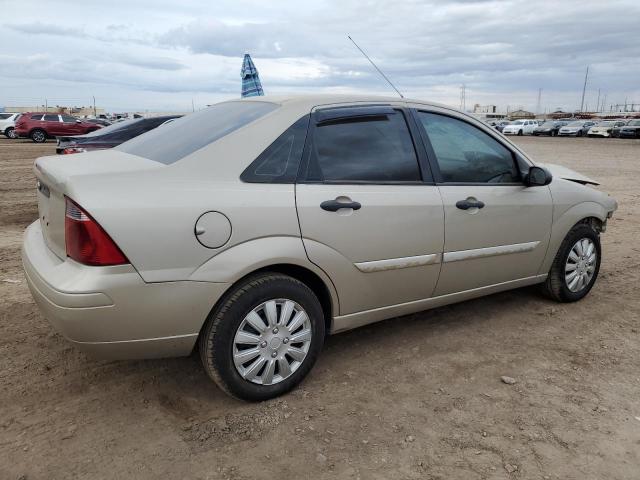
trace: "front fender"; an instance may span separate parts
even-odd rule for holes
[[[552,227],[551,236],[546,255],[538,274],[548,273],[562,242],[571,228],[585,218],[594,217],[604,223],[607,219],[608,211],[604,206],[596,202],[589,201],[580,203],[573,206],[567,210],[554,220]]]

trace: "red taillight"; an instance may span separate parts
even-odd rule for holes
[[[77,147],[65,147],[62,153],[65,154],[70,154],[81,153],[86,152],[86,149]]]
[[[119,248],[99,224],[78,205],[66,196],[66,203],[65,226],[65,240],[67,256],[80,263],[93,266],[102,266],[119,265],[129,263],[127,259]]]

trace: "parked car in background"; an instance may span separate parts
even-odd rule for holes
[[[640,138],[640,119],[635,119],[630,121],[625,125],[620,127],[619,138]]]
[[[20,115],[20,113],[0,113],[0,133],[4,134],[6,137],[11,139],[16,138],[17,134],[15,132],[15,123],[17,119]]]
[[[149,118],[140,118],[122,121],[88,134],[79,136],[61,136],[57,138],[56,154],[72,154],[95,150],[100,150],[112,148],[135,137],[151,130],[167,122],[180,117],[180,115],[172,115],[168,116],[161,116]]]
[[[622,124],[618,126],[614,126],[611,131],[610,136],[613,138],[619,138],[620,133],[620,129],[626,125],[631,121],[629,120],[621,120]]]
[[[577,121],[573,121],[562,127],[560,129],[558,133],[559,136],[572,136],[581,137],[586,135],[588,131],[596,122],[591,121],[587,121],[579,120]]]
[[[516,120],[511,122],[503,128],[502,133],[506,135],[525,135],[532,134],[534,130],[537,125],[537,122],[533,120]]]
[[[547,121],[538,126],[533,129],[532,135],[537,136],[544,135],[553,136],[557,136],[559,129],[567,124],[567,122],[557,121]]]
[[[251,401],[266,400],[291,390],[307,375],[322,350],[325,336],[390,318],[519,287],[540,284],[556,302],[576,302],[587,295],[597,280],[601,259],[600,236],[618,205],[608,194],[585,185],[598,183],[564,167],[537,164],[493,129],[465,113],[426,102],[393,97],[317,96],[257,97],[220,103],[171,122],[110,150],[39,158],[35,163],[39,217],[24,233],[22,255],[25,277],[36,303],[57,330],[80,349],[108,358],[136,358],[189,355],[197,345],[206,373],[228,394]]]
[[[608,120],[606,121],[601,121],[594,125],[588,130],[587,135],[590,137],[610,137],[612,132],[613,128],[623,126],[627,123],[624,121]]]
[[[112,124],[113,123],[105,119],[99,118],[92,118],[90,119],[85,119],[86,122],[92,123],[100,125],[104,127],[108,126]]]
[[[503,131],[504,127],[510,123],[509,121],[503,120],[499,120],[494,127],[497,130],[501,132]]]
[[[82,135],[97,130],[102,127],[96,124],[82,121],[72,116],[64,114],[55,114],[40,112],[28,112],[21,115],[15,126],[15,131],[20,138],[31,138],[34,142],[39,143],[45,142],[48,138],[52,138],[62,135]]]

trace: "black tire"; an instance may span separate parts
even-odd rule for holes
[[[547,295],[558,302],[575,302],[585,297],[589,292],[597,280],[601,261],[601,247],[599,235],[589,224],[578,224],[571,229],[563,241],[557,253],[546,281],[544,285],[544,290]],[[588,284],[580,290],[576,292],[572,292],[567,285],[565,279],[565,265],[572,248],[582,238],[587,238],[593,241],[595,245],[597,254],[595,269],[593,276]]]
[[[13,127],[7,127],[9,128],[5,129],[4,134],[7,138],[11,139],[15,139],[17,136],[15,132],[15,128]]]
[[[317,297],[307,285],[291,277],[277,273],[265,273],[248,278],[225,295],[209,316],[199,339],[199,348],[202,363],[207,373],[222,390],[236,398],[249,401],[261,401],[276,397],[290,391],[304,379],[315,363],[324,343],[325,329],[323,310]],[[237,370],[233,360],[233,343],[236,332],[247,314],[265,301],[283,298],[292,300],[304,309],[311,323],[312,337],[307,355],[297,369],[288,377],[272,385],[257,384],[243,378]]]
[[[30,137],[34,143],[42,143],[46,142],[47,136],[46,132],[44,130],[40,129],[35,129],[30,133]]]
[[[578,131],[577,136],[578,137],[582,137],[583,135],[582,131],[580,131],[582,130]]]
[[[517,136],[523,136],[523,130],[519,130],[517,134]]]

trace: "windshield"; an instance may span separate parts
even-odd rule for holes
[[[631,126],[640,126],[640,120],[632,120],[626,125]]]
[[[585,122],[572,122],[567,125],[567,126],[572,127],[582,127],[584,123]]]
[[[613,126],[615,122],[611,121],[604,121],[597,123],[596,126],[601,127],[606,127]]]
[[[554,127],[556,124],[556,122],[545,122],[540,126],[545,127]]]
[[[514,125],[520,125],[524,124],[524,120],[515,120],[517,121],[513,121],[509,124]]]
[[[230,101],[220,103],[165,124],[120,145],[115,149],[128,153],[166,164],[171,164],[264,116],[277,108],[277,104],[260,101]]]

